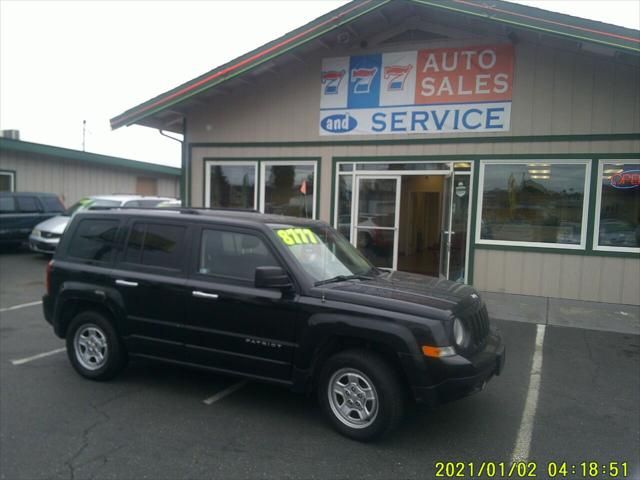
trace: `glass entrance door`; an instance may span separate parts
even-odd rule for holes
[[[440,261],[440,277],[455,281],[466,282],[466,268],[470,189],[470,174],[453,174],[445,177],[443,193],[443,210]]]
[[[382,268],[397,269],[398,234],[399,222],[400,176],[356,176],[355,214],[353,223],[352,242],[375,266]]]
[[[444,179],[442,199],[443,197],[443,211],[441,227],[441,243],[439,276],[446,279],[449,278],[449,265],[451,249],[451,243],[452,233],[451,229],[452,221],[452,181],[453,175],[447,175]]]

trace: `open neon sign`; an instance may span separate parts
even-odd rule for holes
[[[630,170],[617,173],[611,176],[610,181],[610,185],[615,188],[620,189],[629,189],[636,188],[640,186],[640,170]]]

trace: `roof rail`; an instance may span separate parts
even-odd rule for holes
[[[199,215],[208,212],[220,211],[225,212],[261,213],[255,209],[229,208],[211,208],[189,207],[174,207],[170,206],[162,207],[150,207],[134,206],[130,207],[122,206],[118,206],[114,207],[108,207],[104,209],[142,210],[159,211],[176,211],[180,213]]]

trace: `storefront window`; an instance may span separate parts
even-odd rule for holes
[[[315,164],[274,164],[270,163],[264,165],[264,213],[270,213],[307,218],[314,218],[315,194],[314,190],[315,172]]]
[[[482,203],[478,229],[479,243],[507,244],[516,242],[544,246],[578,248],[584,244],[586,218],[585,195],[585,186],[587,178],[587,162],[527,161],[519,163],[487,162],[482,164],[481,176],[483,180],[480,195]]]
[[[623,251],[640,248],[640,161],[636,160],[628,162],[612,161],[600,161],[600,182],[597,203],[598,207],[598,217],[596,226],[595,247],[602,250]]]
[[[225,208],[256,209],[256,171],[257,167],[255,163],[247,164],[242,164],[234,162],[226,163],[208,163],[209,178],[207,200],[207,207],[212,208]]]

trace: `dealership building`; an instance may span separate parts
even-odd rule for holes
[[[193,207],[248,208],[264,212],[320,219],[333,224],[378,267],[421,273],[469,283],[484,291],[640,305],[640,32],[616,26],[501,1],[453,0],[353,1],[253,51],[131,109],[110,120],[113,128],[136,124],[184,134],[182,197]]]

